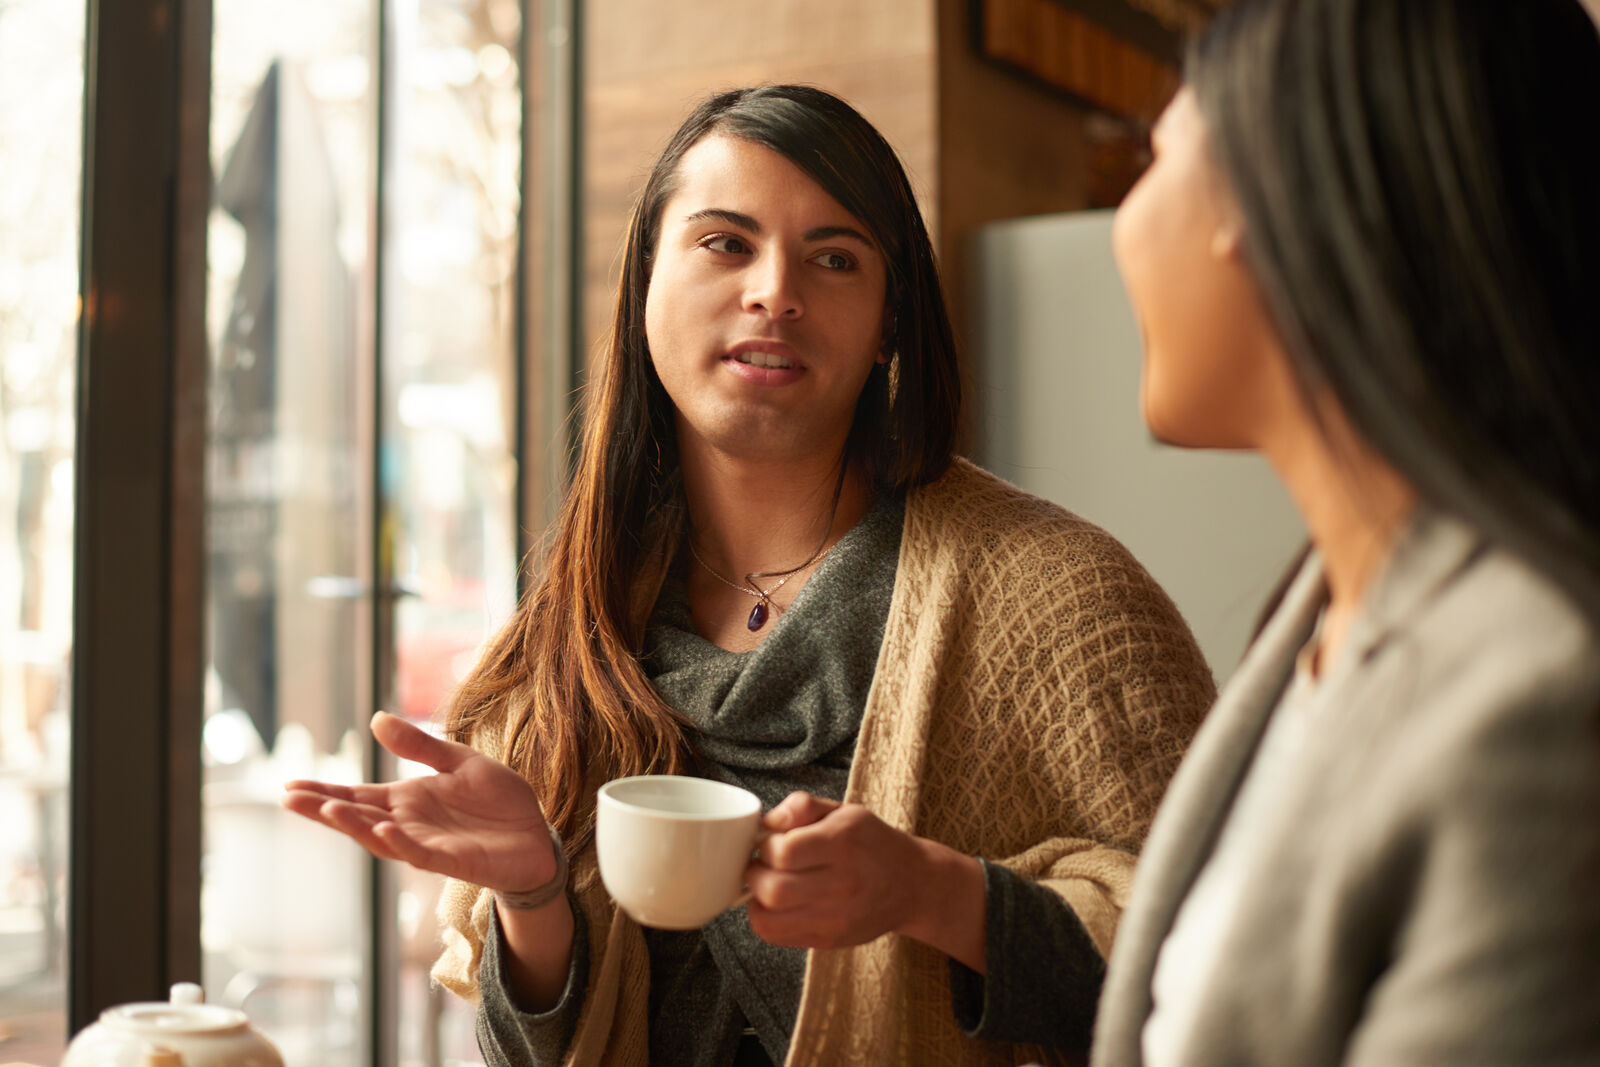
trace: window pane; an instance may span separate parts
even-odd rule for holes
[[[390,709],[417,723],[428,723],[472,664],[485,637],[510,615],[515,595],[515,465],[512,451],[521,115],[519,68],[520,11],[517,0],[404,0],[391,5],[392,58],[385,247],[383,376],[387,391],[382,452],[392,524],[395,579],[405,594],[395,602],[395,697]],[[453,996],[429,988],[427,971],[439,949],[434,910],[440,879],[404,868],[396,870],[398,1051],[402,1065],[477,1060],[470,1010]]]
[[[359,781],[364,771],[370,639],[369,499],[374,88],[373,5],[367,0],[219,0],[215,3],[211,142],[216,189],[208,236],[208,328],[212,343],[208,453],[207,702],[202,751],[205,759],[202,939],[208,1000],[244,1008],[294,1067],[340,1067],[365,1062],[370,998],[366,854],[342,837],[280,809],[281,782],[294,776]]]
[[[68,766],[77,310],[85,4],[52,0],[9,0],[0,7],[0,160],[8,161],[0,187],[0,1060],[58,1061],[66,1044],[65,936]]]

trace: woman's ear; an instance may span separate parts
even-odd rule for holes
[[[1244,214],[1229,184],[1216,164],[1207,160],[1207,183],[1213,206],[1214,227],[1210,245],[1210,254],[1219,262],[1237,264],[1241,259],[1247,241]]]
[[[887,364],[892,358],[895,347],[895,339],[897,327],[897,320],[893,304],[885,309],[880,349],[875,360],[879,364]]]
[[[1229,204],[1229,209],[1223,212],[1214,230],[1210,244],[1211,255],[1218,260],[1229,261],[1236,261],[1241,257],[1244,245],[1244,229],[1236,208]]]

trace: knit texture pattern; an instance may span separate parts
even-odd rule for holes
[[[958,459],[944,478],[909,495],[894,595],[845,795],[892,825],[1008,867],[1063,894],[1105,955],[1131,887],[1135,858],[1167,783],[1215,693],[1210,671],[1174,604],[1123,547],[1101,529]],[[961,1034],[952,1015],[947,958],[911,939],[888,935],[856,948],[811,951],[788,1064],[913,1063],[937,1067],[1061,1061],[1052,1050],[975,1040]],[[613,907],[599,880],[592,847],[572,860],[572,881],[590,932],[591,978],[568,1063],[646,1065],[648,959],[640,929]],[[475,887],[452,882],[440,904],[445,947],[433,977],[458,994],[476,1000],[479,964],[493,897]]]

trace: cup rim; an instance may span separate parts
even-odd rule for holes
[[[742,819],[754,815],[759,816],[762,810],[761,801],[754,793],[740,786],[694,775],[674,775],[654,774],[630,776],[611,780],[599,787],[598,798],[602,802],[644,816],[671,819],[675,821],[702,821],[706,822]],[[717,791],[731,791],[742,796],[747,802],[739,811],[711,813],[668,811],[627,801],[614,794],[613,787],[621,787],[645,781],[657,781],[663,779],[672,779],[700,783]]]

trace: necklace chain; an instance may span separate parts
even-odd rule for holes
[[[842,466],[839,481],[836,486],[828,520],[816,549],[804,562],[788,570],[771,572],[751,572],[744,575],[745,584],[735,583],[707,563],[695,547],[692,534],[685,538],[691,555],[702,568],[723,584],[758,599],[747,620],[747,628],[753,632],[757,631],[767,622],[769,606],[776,607],[771,597],[794,576],[823,557],[829,549],[828,543],[844,482],[844,470]],[[759,578],[779,578],[773,586],[764,589],[755,581]]]
[[[708,564],[698,552],[690,538],[688,545],[691,555],[708,573],[727,586],[757,598],[764,603],[769,602],[772,595],[796,574],[820,558],[824,553],[822,547],[803,563],[787,571],[775,572],[751,572],[744,576],[747,584],[741,585],[730,580]],[[768,589],[763,589],[753,580],[758,577],[778,577],[780,580]]]

